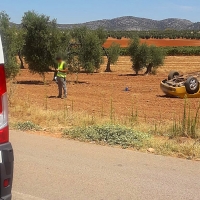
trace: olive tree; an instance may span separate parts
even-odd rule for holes
[[[152,73],[152,69],[156,70],[159,66],[163,65],[165,57],[165,54],[162,49],[152,45],[150,46],[149,47],[149,56],[146,68],[148,69],[146,70],[145,74],[150,74]]]
[[[135,74],[138,75],[138,72],[146,66],[146,63],[148,59],[149,51],[148,53],[148,48],[146,44],[142,44],[141,46],[139,39],[140,38],[136,38],[132,40],[129,46],[129,52],[131,57],[132,65],[133,70],[137,73]]]
[[[107,37],[107,33],[104,29],[100,27],[101,28],[96,29],[95,32],[100,40],[101,45],[103,45],[106,41]]]
[[[81,48],[79,56],[79,60],[83,68],[86,72],[90,72],[90,73],[98,70],[99,69],[102,62],[102,48],[100,43],[100,39],[98,37],[94,32],[90,31],[88,31],[84,37],[84,38],[81,43]]]
[[[129,46],[129,52],[131,57],[132,65],[133,70],[137,73],[135,74],[138,75],[138,72],[143,69],[147,69],[146,70],[145,74],[149,74],[152,73],[152,69],[154,68],[155,69],[159,67],[159,66],[163,64],[164,58],[165,58],[164,53],[161,49],[155,46],[149,46],[146,44],[140,44],[139,38],[136,38],[132,40]]]
[[[111,64],[115,64],[117,61],[119,57],[120,53],[120,45],[115,43],[111,43],[113,44],[108,48],[107,49],[103,48],[105,52],[107,59],[107,64],[105,72],[111,72]]]
[[[40,74],[44,77],[45,73],[49,71],[51,67],[55,65],[55,58],[58,53],[59,52],[64,51],[63,48],[64,48],[63,41],[60,36],[63,33],[58,30],[56,20],[50,20],[50,17],[43,15],[38,14],[33,11],[29,11],[24,14],[24,15],[22,19],[22,25],[24,32],[25,30],[24,39],[25,44],[23,47],[23,54],[31,72]]]
[[[93,73],[96,69],[96,71],[99,69],[102,62],[102,54],[103,56],[102,49],[102,38],[100,38],[98,34],[94,31],[90,30],[85,27],[80,27],[82,28],[77,28],[72,31],[72,37],[75,42],[76,43],[80,46],[77,47],[77,53],[78,61],[80,65],[85,71],[89,73]]]
[[[70,73],[74,73],[76,74],[76,78],[75,83],[78,83],[78,76],[81,70],[81,66],[79,61],[79,57],[78,57],[80,50],[80,43],[78,43],[70,42],[67,49],[67,56],[66,58],[68,66],[68,72]]]
[[[3,48],[5,60],[5,64],[6,76],[8,78],[14,78],[17,74],[19,71],[19,66],[17,63],[16,57],[17,53],[16,46],[17,37],[16,33],[16,29],[10,25],[10,19],[8,15],[4,12],[0,12],[0,33],[2,41]]]

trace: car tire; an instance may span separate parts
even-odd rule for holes
[[[181,75],[176,71],[171,71],[168,76],[168,80],[171,80],[175,78],[175,77]]]
[[[188,77],[185,83],[185,87],[188,94],[194,94],[198,92],[199,90],[199,80],[198,82],[197,78],[190,76],[192,77]]]

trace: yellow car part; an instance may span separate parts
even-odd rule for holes
[[[186,90],[185,86],[178,87],[174,87],[167,84],[163,81],[160,83],[160,87],[163,92],[168,96],[178,97],[181,98],[186,98],[184,97],[191,98],[200,98],[200,89],[197,93],[193,94],[188,94]]]

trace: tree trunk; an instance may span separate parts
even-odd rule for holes
[[[111,66],[110,68],[111,64],[111,63],[109,59],[108,58],[107,66],[105,72],[112,72],[111,70]]]
[[[107,51],[104,47],[102,47],[108,60],[107,65],[105,72],[112,72],[111,69],[110,65],[111,65],[110,59]]]
[[[21,64],[20,67],[20,69],[25,69],[23,61],[21,54],[21,50],[18,51],[18,56]]]
[[[151,62],[147,67],[147,69],[145,73],[146,74],[151,74],[152,73],[152,69],[153,65]]]
[[[42,76],[43,82],[45,86],[46,84],[46,77],[44,72],[41,76]]]

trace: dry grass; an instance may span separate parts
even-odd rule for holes
[[[73,101],[69,106],[65,100],[62,108],[58,110],[49,109],[47,98],[43,98],[43,106],[36,105],[31,103],[29,96],[22,100],[19,97],[19,95],[14,88],[8,91],[9,101],[9,112],[10,124],[12,128],[16,123],[21,122],[29,121],[34,123],[38,125],[44,129],[51,132],[60,132],[66,127],[70,128],[76,126],[87,126],[95,124],[102,124],[110,122],[110,118],[92,115],[89,115],[86,111],[78,112],[74,112]],[[17,87],[14,83],[11,87],[13,86]]]
[[[171,57],[166,57],[165,63],[163,67],[159,68],[158,73],[169,73],[169,71],[174,70],[178,71],[179,72],[184,73],[200,71],[199,65],[200,63],[200,57],[198,56],[169,56]]]
[[[180,139],[175,139],[171,140],[167,138],[163,138],[155,137],[157,138],[152,138],[150,142],[149,143],[151,147],[155,149],[155,153],[160,155],[164,155],[171,156],[193,160],[200,158],[200,146],[198,141],[193,140],[184,138]]]

